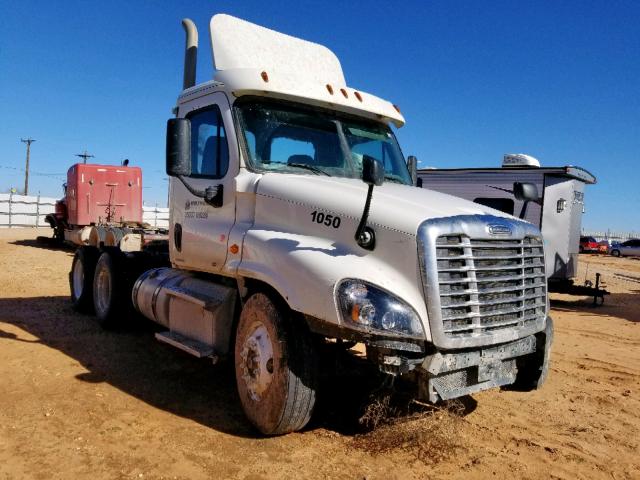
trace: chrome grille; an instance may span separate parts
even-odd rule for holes
[[[537,332],[543,328],[546,316],[547,287],[545,269],[543,243],[539,231],[533,225],[517,220],[478,215],[453,217],[426,221],[419,229],[421,259],[424,264],[423,277],[429,317],[434,344],[448,348],[458,348],[504,342]],[[497,224],[506,226],[512,235],[493,236],[489,233],[487,225]]]
[[[540,317],[544,318],[546,303],[546,279],[544,271],[544,254],[541,240],[532,236],[519,240],[476,240],[463,235],[447,235],[436,238],[436,258],[444,335],[449,337],[481,334],[494,330],[515,327],[524,327],[535,324]]]

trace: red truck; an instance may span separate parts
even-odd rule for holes
[[[47,215],[46,220],[54,231],[54,239],[61,241],[67,241],[80,245],[88,245],[98,246],[102,243],[108,246],[123,246],[127,249],[138,249],[143,242],[142,233],[147,232],[147,239],[164,235],[164,231],[150,229],[143,221],[142,208],[142,170],[138,167],[120,166],[78,163],[70,167],[67,173],[67,181],[65,185],[65,196],[55,204],[55,213]]]
[[[600,245],[598,241],[594,237],[586,236],[580,236],[579,251],[581,253],[600,252]]]

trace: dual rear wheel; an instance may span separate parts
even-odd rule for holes
[[[71,298],[73,306],[77,311],[84,313],[95,313],[100,325],[107,329],[115,327],[122,321],[122,314],[126,312],[131,303],[128,293],[127,284],[127,279],[123,277],[122,258],[123,254],[116,248],[107,248],[101,252],[94,247],[82,246],[76,251],[73,261],[70,276],[70,282]]]

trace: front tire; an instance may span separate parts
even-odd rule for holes
[[[300,319],[292,318],[288,310],[277,305],[264,293],[256,293],[250,297],[243,307],[236,332],[235,349],[235,372],[238,391],[243,409],[250,422],[265,435],[279,435],[302,429],[309,422],[316,401],[317,381],[317,357],[310,333]]]
[[[619,250],[612,250],[611,253],[612,256],[616,257],[620,257],[620,255],[621,255]]]
[[[74,309],[79,312],[84,313],[91,313],[93,310],[93,287],[94,273],[99,254],[98,250],[92,247],[86,246],[81,246],[76,251],[72,263],[71,270],[69,276],[71,300]]]

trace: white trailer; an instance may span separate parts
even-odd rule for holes
[[[530,222],[541,229],[545,243],[546,265],[546,273],[549,280],[551,289],[563,289],[575,279],[577,268],[582,216],[585,210],[584,197],[585,184],[596,184],[596,178],[588,171],[577,166],[541,167],[538,161],[527,155],[505,155],[502,168],[440,168],[419,170],[418,174],[422,187],[449,194],[491,207]],[[517,197],[517,185],[534,185],[537,198],[529,200]]]
[[[191,20],[182,21],[187,33],[184,87],[167,127],[167,172],[170,177],[170,224],[167,266],[152,268],[165,258],[161,250],[125,253],[113,248],[82,247],[76,254],[70,277],[72,300],[79,309],[93,310],[104,327],[131,320],[129,305],[167,329],[156,337],[201,358],[227,357],[234,363],[238,391],[246,416],[263,434],[281,434],[305,427],[314,409],[319,373],[325,367],[319,346],[334,339],[365,343],[368,358],[387,375],[409,377],[417,382],[422,399],[440,401],[494,387],[538,388],[546,379],[553,331],[548,308],[542,235],[537,227],[491,208],[413,186],[414,163],[406,164],[390,125],[403,126],[404,118],[392,103],[347,85],[338,58],[326,48],[225,15],[215,15],[210,23],[215,79],[195,86],[197,32]]]

